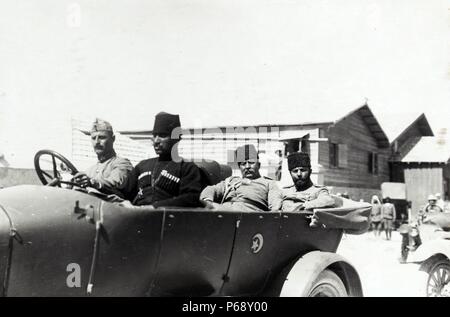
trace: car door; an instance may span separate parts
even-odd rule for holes
[[[226,295],[249,295],[256,294],[262,290],[270,275],[277,249],[278,234],[280,226],[280,213],[274,212],[243,212],[239,214],[239,219],[232,256],[225,284],[224,285],[221,294]]]
[[[336,252],[342,236],[342,230],[319,227],[310,227],[312,212],[281,212],[281,224],[277,251],[274,257],[275,258],[274,267],[274,272],[279,272],[293,260],[311,251],[318,250],[328,252]]]
[[[163,216],[163,211],[145,207],[125,207],[118,204],[102,201],[100,208],[100,221],[99,232],[96,242],[96,253],[92,255],[95,262],[90,278],[91,286],[91,295],[96,296],[146,296],[153,280],[160,248],[160,241]]]
[[[150,296],[200,296],[217,295],[223,285],[230,259],[238,214],[231,212],[222,212],[197,209],[165,209],[163,231],[161,236],[162,242],[156,276],[151,289]]]

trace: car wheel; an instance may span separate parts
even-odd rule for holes
[[[314,282],[308,295],[308,297],[347,297],[348,295],[347,291],[344,284],[337,274],[330,270],[326,269],[327,270],[322,271],[319,275]]]
[[[427,297],[450,297],[450,261],[447,259],[443,260],[439,260],[432,268],[429,272],[426,287],[426,293]]]

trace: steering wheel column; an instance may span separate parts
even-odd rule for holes
[[[41,181],[43,185],[50,186],[54,186],[61,187],[61,184],[64,184],[72,186],[80,186],[76,183],[71,181],[64,180],[62,176],[63,174],[68,172],[72,176],[79,172],[78,171],[77,168],[66,158],[60,154],[54,151],[50,150],[41,150],[36,153],[34,160],[34,164],[36,172],[38,177]],[[52,171],[44,170],[41,166],[41,161],[49,161],[48,159],[44,159],[47,155],[50,159],[52,167]]]

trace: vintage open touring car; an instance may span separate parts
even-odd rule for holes
[[[424,296],[433,297],[450,297],[450,213],[428,213],[419,225],[411,226],[404,226],[403,230],[407,231],[416,243],[411,243],[407,262],[419,264],[419,270],[426,273],[420,286],[425,288]]]
[[[105,200],[102,194],[75,188],[62,188],[61,184],[74,185],[62,179],[60,166],[73,175],[77,170],[69,161],[56,152],[43,150],[36,154],[35,163],[37,173],[45,186],[21,185],[0,190],[0,285],[3,296],[258,296],[363,296],[360,278],[356,270],[346,259],[335,253],[344,231],[356,234],[366,231],[371,206],[336,197],[337,207],[315,210],[323,225],[318,228],[310,227],[311,212],[258,212],[214,211],[203,208],[156,208],[126,206]],[[215,183],[227,176],[216,162],[202,167],[205,179],[210,183]],[[39,162],[43,156],[51,157],[52,171],[42,169]]]

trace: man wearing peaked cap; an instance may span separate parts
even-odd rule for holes
[[[424,207],[423,211],[426,215],[426,213],[435,212],[443,212],[443,210],[437,203],[438,200],[436,196],[432,194],[431,193],[428,197],[428,204]]]
[[[232,176],[215,185],[206,187],[201,194],[200,199],[207,205],[214,209],[231,209],[240,211],[244,210],[253,211],[260,211],[279,210],[281,207],[282,199],[281,192],[277,186],[276,182],[266,177],[261,177],[259,171],[260,165],[256,148],[252,145],[245,145],[235,149],[235,158],[243,177]]]
[[[91,142],[98,159],[97,163],[89,168],[86,172],[80,172],[75,175],[73,181],[77,183],[82,187],[89,187],[94,188],[106,194],[115,195],[123,199],[129,194],[130,188],[129,178],[133,167],[131,163],[128,159],[117,156],[114,149],[115,136],[111,124],[104,120],[96,119],[92,125],[90,133]]]
[[[150,205],[154,207],[169,206],[175,206],[196,207],[200,206],[199,199],[200,192],[203,188],[200,171],[198,167],[192,162],[187,162],[183,160],[178,156],[177,147],[181,133],[181,127],[179,115],[171,114],[164,112],[160,112],[155,117],[153,131],[153,146],[158,157],[141,161],[135,167],[133,175],[134,185],[134,198],[133,203],[137,205]]]
[[[330,207],[334,206],[334,199],[331,197],[327,188],[323,186],[314,185],[310,178],[312,170],[311,169],[311,163],[309,155],[303,152],[296,152],[288,155],[288,166],[294,185],[283,188],[283,202],[282,211],[297,211],[305,209],[310,210],[317,208]]]

